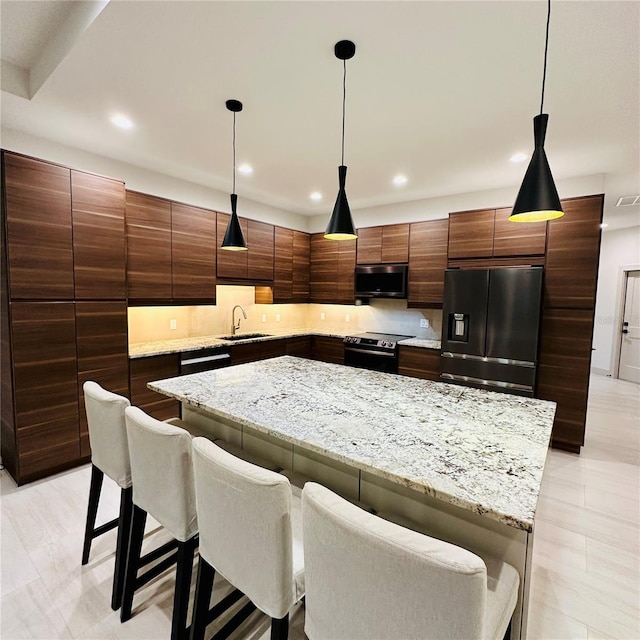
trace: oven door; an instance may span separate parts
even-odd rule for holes
[[[397,373],[398,367],[398,360],[396,351],[380,350],[370,347],[358,347],[345,345],[344,352],[344,361],[345,365],[367,369],[386,372]]]

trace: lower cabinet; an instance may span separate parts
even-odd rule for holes
[[[440,351],[438,350],[406,346],[399,346],[399,352],[398,373],[402,375],[437,381],[440,379]]]
[[[131,404],[138,407],[158,420],[164,420],[178,416],[180,408],[179,402],[162,394],[153,391],[147,388],[147,383],[151,381],[179,376],[179,353],[130,359],[130,376]]]
[[[231,349],[231,364],[234,365],[281,356],[286,354],[286,338],[279,340],[268,340],[264,341],[239,345],[233,345]]]
[[[302,336],[300,337],[288,338],[286,342],[286,354],[288,355],[306,358],[311,358],[311,336]]]
[[[312,359],[339,364],[344,364],[344,346],[342,338],[338,338],[319,336],[313,336],[311,340],[311,347]]]

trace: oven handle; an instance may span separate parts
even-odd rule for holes
[[[364,349],[349,347],[345,346],[345,352],[348,351],[359,354],[364,354],[380,356],[390,358],[396,357],[394,352],[372,350]]]

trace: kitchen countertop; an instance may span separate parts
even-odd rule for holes
[[[149,388],[216,415],[318,453],[521,530],[531,531],[555,412],[556,403],[292,357],[283,357],[148,383]]]
[[[254,338],[249,338],[245,340],[231,341],[222,340],[220,336],[225,334],[139,343],[133,343],[129,345],[129,357],[133,359],[156,355],[161,355],[195,350],[203,348],[220,347],[229,347],[235,344],[245,344],[301,336],[316,336],[333,337],[343,339],[345,336],[365,332],[361,330],[350,331],[338,330],[320,330],[301,328],[294,329],[264,331],[270,334],[266,337]],[[440,350],[440,341],[426,340],[412,338],[398,343],[402,345]],[[246,333],[256,333],[261,332],[257,330]]]

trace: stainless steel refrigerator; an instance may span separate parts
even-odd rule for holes
[[[447,269],[445,273],[441,380],[481,388],[533,397],[535,389],[542,296],[543,267],[511,267],[490,269]]]

